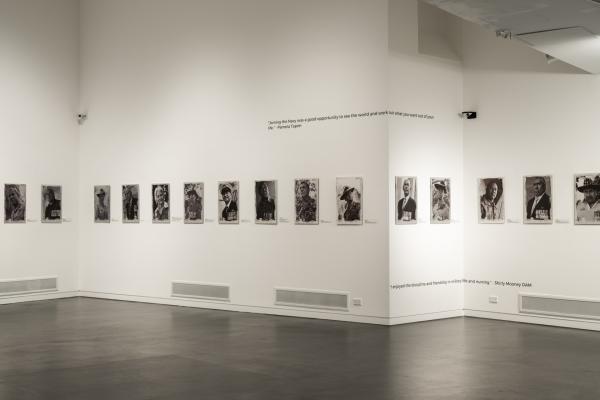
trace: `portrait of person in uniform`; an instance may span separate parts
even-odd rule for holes
[[[319,211],[318,207],[319,203],[319,183],[318,179],[295,179],[295,223],[299,225],[315,225],[319,223]]]
[[[395,182],[396,224],[402,225],[405,224],[417,224],[417,202],[416,177],[395,177]]]
[[[139,185],[135,184],[131,185],[122,185],[122,223],[139,223]]]
[[[258,224],[277,224],[277,181],[273,180],[266,181],[255,181],[255,203],[256,215],[255,222]]]
[[[431,178],[430,185],[431,201],[430,224],[446,224],[451,222],[451,195],[450,178]]]
[[[4,223],[26,223],[26,185],[22,184],[6,184],[4,188],[4,195],[5,199],[4,206],[5,213],[4,214]]]
[[[62,186],[56,186],[42,185],[42,222],[45,223],[62,223]]]
[[[204,193],[204,183],[184,183],[184,224],[202,224],[204,221],[203,203]]]
[[[218,192],[219,196],[218,201],[219,223],[222,224],[239,224],[239,218],[238,204],[239,194],[239,182],[235,181],[228,182],[219,182],[218,187]]]
[[[531,224],[551,224],[553,219],[552,204],[552,181],[551,176],[524,176],[524,208],[523,212],[524,223]]]
[[[600,173],[596,174],[584,174],[575,176],[575,224],[600,224]]]
[[[337,223],[339,225],[359,225],[363,223],[362,197],[363,191],[363,181],[361,177],[340,177],[336,179],[337,209],[338,214]]]
[[[100,185],[94,187],[94,223],[109,223],[111,214],[110,213],[110,185]]]
[[[504,203],[503,178],[484,178],[479,180],[479,199],[480,203],[479,222],[482,223],[505,223]]]
[[[152,204],[153,214],[152,223],[170,223],[170,184],[152,184]]]

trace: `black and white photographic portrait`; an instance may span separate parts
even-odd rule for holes
[[[480,223],[505,223],[504,201],[503,178],[481,178],[478,183],[479,191],[479,204],[480,202],[479,219]]]
[[[402,225],[405,224],[417,224],[417,198],[416,177],[395,177],[395,200],[396,224]]]
[[[184,224],[202,224],[204,221],[204,205],[203,201],[204,197],[204,184],[200,182],[201,183],[184,183]]]
[[[524,176],[524,203],[523,217],[524,223],[531,224],[551,224],[553,219],[552,204],[552,181],[551,176],[541,176]]]
[[[337,221],[338,225],[355,225],[362,224],[363,214],[362,209],[363,181],[361,177],[342,177],[336,179],[337,207],[338,216]]]
[[[219,182],[218,187],[218,201],[219,223],[222,224],[239,224],[239,181],[230,181],[228,182]]]
[[[169,184],[152,184],[152,208],[153,212],[152,223],[170,223],[170,188]]]
[[[94,187],[94,221],[97,223],[109,223],[111,218],[110,207],[110,185],[99,185]]]
[[[135,184],[131,185],[122,185],[122,223],[139,223],[139,185]]]
[[[42,185],[42,200],[41,221],[44,223],[58,223],[62,222],[62,187],[58,186]]]
[[[431,206],[430,223],[435,224],[445,224],[451,222],[451,193],[450,178],[431,178],[430,186],[431,200]]]
[[[258,224],[277,224],[277,181],[273,180],[269,180],[265,181],[255,181],[255,207],[256,215],[255,222]]]
[[[575,176],[575,224],[600,224],[600,173],[596,173],[592,174],[583,174]]]
[[[4,223],[26,223],[26,185],[22,184],[6,184],[4,188],[4,195],[5,199],[4,208],[5,212],[4,217]]]
[[[312,179],[295,179],[295,223],[299,225],[315,225],[319,223],[319,180],[314,178]]]

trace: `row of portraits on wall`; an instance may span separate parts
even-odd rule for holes
[[[351,225],[362,224],[362,177],[350,177],[348,178],[337,178],[336,186],[337,194],[337,223],[341,225]],[[315,178],[295,179],[295,223],[302,225],[315,225],[319,223],[319,180]],[[276,180],[263,180],[254,182],[255,212],[255,224],[278,224],[278,189]],[[240,220],[240,181],[223,181],[218,183],[217,199],[218,205],[218,222],[222,224],[238,224]],[[199,182],[183,184],[184,205],[184,223],[199,224],[204,222],[204,183]],[[152,184],[152,220],[156,223],[169,223],[171,219],[170,208],[170,184]],[[122,185],[122,222],[127,223],[139,223],[140,198],[139,193],[139,185]],[[110,222],[110,185],[95,186],[95,222]]]
[[[362,208],[363,181],[361,177],[345,177],[336,179],[337,207],[337,223],[341,225],[353,225],[362,224],[363,219]],[[319,223],[319,180],[315,178],[295,179],[295,224],[311,225]],[[276,224],[278,219],[278,196],[276,180],[255,181],[255,222],[259,224]],[[240,222],[239,201],[240,185],[238,181],[218,182],[218,222],[224,224],[236,224]],[[27,206],[26,184],[5,184],[5,223],[25,223]],[[184,222],[191,224],[204,223],[204,183],[198,182],[183,184],[184,205]],[[42,185],[41,218],[42,222],[58,223],[62,222],[62,186]],[[152,184],[152,222],[157,223],[169,223],[171,219],[171,189],[169,184]],[[138,184],[122,185],[122,223],[140,223],[140,188]],[[111,185],[94,185],[94,221],[98,223],[109,223],[111,219]]]
[[[553,222],[552,176],[525,176],[523,180],[523,222],[534,224],[549,224]],[[600,224],[600,174],[576,174],[574,189],[575,213],[575,224]],[[363,224],[363,182],[361,176],[336,179],[337,221],[339,225],[350,225]],[[478,216],[481,223],[505,223],[504,190],[504,178],[480,178],[479,183],[479,207]],[[295,223],[308,225],[319,223],[319,182],[317,178],[295,180]],[[418,211],[416,177],[396,177],[396,197],[396,224],[416,224]],[[278,216],[277,180],[255,181],[255,222],[259,224],[276,224]],[[450,223],[451,219],[451,183],[449,178],[430,178],[430,222],[434,224]],[[223,224],[235,224],[240,222],[239,205],[240,186],[238,180],[218,183],[218,221]],[[4,189],[5,223],[26,223],[26,184],[6,184]],[[184,223],[204,223],[204,184],[200,182],[183,184],[184,206]],[[41,190],[41,221],[47,223],[58,223],[62,221],[62,187],[58,185],[42,185]],[[152,220],[156,223],[168,223],[171,219],[170,197],[171,191],[169,184],[152,184]],[[127,223],[139,222],[140,201],[139,185],[122,185],[122,222]],[[111,187],[107,185],[94,186],[94,221],[101,223],[111,221]]]
[[[524,176],[523,181],[523,222],[529,224],[549,224],[553,223],[552,180],[551,176]],[[598,174],[581,174],[575,176],[574,194],[575,210],[575,224],[600,224],[600,173]],[[480,223],[505,223],[504,190],[504,178],[480,178],[478,184],[478,195],[479,207],[478,218]],[[417,200],[416,177],[396,177],[396,224],[417,224]],[[450,178],[431,178],[430,185],[431,200],[430,219],[431,223],[450,223],[451,198],[450,193]]]

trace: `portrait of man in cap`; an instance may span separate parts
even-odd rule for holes
[[[552,195],[551,176],[526,176],[524,179],[524,208],[523,212],[524,218],[524,223],[531,224],[552,224]]]
[[[430,223],[435,224],[443,224],[450,223],[451,219],[451,203],[450,178],[431,178],[430,190],[431,194],[431,206]]]
[[[62,186],[52,186],[42,185],[42,223],[58,223],[62,222],[62,204],[61,200],[62,196]]]
[[[202,224],[204,221],[203,205],[204,191],[204,184],[200,182],[201,183],[184,183],[184,224]]]
[[[110,185],[100,185],[94,187],[94,211],[94,219],[95,223],[110,223]]]
[[[239,222],[238,200],[239,192],[239,182],[235,181],[231,181],[229,182],[219,182],[218,186],[219,200],[218,198],[219,221],[220,224],[238,224]]]
[[[504,223],[504,203],[503,182],[503,178],[484,178],[479,180],[479,198],[480,202],[479,223]]]
[[[26,219],[26,185],[22,184],[6,184],[4,189],[5,203],[5,223],[25,223]]]
[[[600,224],[600,173],[596,174],[576,175],[575,180],[575,224]]]
[[[363,186],[361,177],[350,177],[348,178],[337,178],[336,183],[338,216],[337,221],[338,225],[355,225],[362,224],[362,196]]]

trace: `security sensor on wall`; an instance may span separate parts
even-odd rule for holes
[[[78,125],[82,125],[87,119],[88,118],[87,113],[79,113],[80,114],[77,114]]]
[[[461,118],[466,119],[476,119],[477,117],[477,112],[473,111],[465,111],[459,114],[460,119]]]
[[[505,29],[501,29],[496,31],[496,37],[504,39],[512,40],[512,32],[509,32],[511,31]]]

